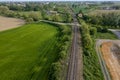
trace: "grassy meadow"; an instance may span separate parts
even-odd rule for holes
[[[57,45],[57,38],[56,36],[57,32],[57,28],[53,25],[45,23],[34,23],[30,24],[26,24],[21,27],[14,29],[1,32],[0,33],[0,80],[46,80],[48,79],[48,75],[49,69],[51,65],[55,60],[57,55],[57,50],[55,46],[56,43]]]
[[[100,15],[104,14],[113,13],[119,14],[120,12],[120,10],[96,10],[89,12],[88,15],[94,15],[95,16],[99,14]]]
[[[117,36],[111,32],[110,31],[105,33],[97,32],[96,37],[98,39],[117,39]]]

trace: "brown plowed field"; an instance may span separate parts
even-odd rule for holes
[[[11,18],[0,16],[0,31],[2,31],[14,28],[18,27],[24,24],[25,23],[24,20],[13,18]]]
[[[101,50],[102,54],[107,66],[111,76],[112,80],[120,80],[120,48],[119,44],[120,42],[118,43],[109,41],[107,42],[103,42],[101,48]]]

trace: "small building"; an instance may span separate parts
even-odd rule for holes
[[[83,14],[81,13],[78,14],[79,17],[83,17]]]
[[[57,13],[59,12],[55,11],[50,10],[52,11],[47,11],[47,14],[50,15],[55,14],[59,14]]]

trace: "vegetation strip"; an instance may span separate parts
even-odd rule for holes
[[[87,27],[90,29],[90,32],[88,31],[91,36],[92,39],[93,37],[94,42],[96,38],[101,39],[117,39],[117,38],[112,32],[107,29],[112,28],[119,28],[119,23],[118,22],[119,18],[120,15],[115,12],[111,12],[107,13],[103,12],[105,13],[101,13],[100,15],[100,12],[98,16],[98,14],[90,15],[91,14],[86,15],[83,15],[82,19],[86,22],[87,25],[86,26],[89,24],[90,26]],[[108,75],[108,74],[107,72],[106,76],[109,80],[110,78]],[[102,76],[101,80],[103,78],[104,79],[102,75],[101,78]],[[99,75],[101,72],[100,70],[100,72]],[[116,17],[117,15],[118,17]],[[96,80],[95,78],[94,80]],[[111,18],[113,19],[110,19]],[[90,53],[90,50],[89,51]],[[102,69],[103,71],[103,68]]]
[[[69,52],[68,51],[70,46],[71,38],[71,26],[66,26],[58,25],[60,33],[58,34],[59,36],[58,40],[61,42],[57,44],[58,49],[59,48],[58,52],[59,50],[58,54],[59,54],[57,59],[56,62],[53,63],[50,69],[49,76],[49,80],[65,80],[67,75],[66,72],[67,74],[67,70],[68,64],[67,65],[68,61]]]
[[[82,38],[83,43],[82,41],[83,45],[82,43],[83,47],[83,75],[85,80],[97,80],[95,79],[99,80],[104,79],[100,66],[98,58],[96,53],[94,49],[95,46],[93,42],[94,41],[94,37],[92,40],[90,33],[90,29],[87,24],[83,21],[79,19],[82,26],[80,27]]]

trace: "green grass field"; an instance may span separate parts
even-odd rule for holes
[[[27,24],[21,27],[14,29],[2,32],[0,32],[0,80],[47,80],[48,78],[49,66],[50,68],[51,63],[55,61],[57,53],[57,48],[56,50],[55,44],[57,43],[56,39],[57,29],[55,26],[45,23],[35,23],[31,24]]]
[[[39,17],[41,17],[41,12],[39,11],[23,11],[19,12],[16,13],[19,13],[21,16],[24,15],[28,17],[32,15],[30,14],[34,14],[38,16]]]
[[[118,39],[116,35],[115,35],[111,32],[104,33],[98,32],[97,31],[96,38],[99,39]]]

